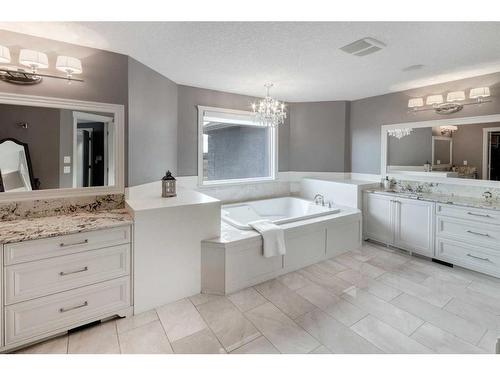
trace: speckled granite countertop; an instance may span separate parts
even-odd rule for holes
[[[119,226],[134,223],[131,215],[124,209],[108,210],[90,212],[81,212],[70,214],[66,214],[55,216],[49,216],[37,218],[27,218],[0,222],[0,244],[2,244],[46,238],[83,232]]]
[[[383,195],[394,196],[411,199],[434,202],[439,203],[467,207],[483,209],[500,210],[500,201],[496,200],[487,201],[481,198],[477,198],[460,196],[455,196],[432,193],[419,193],[401,192],[387,191],[383,189],[366,189],[365,191]]]

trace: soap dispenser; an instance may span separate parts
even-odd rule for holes
[[[176,195],[176,180],[172,175],[170,171],[167,171],[165,176],[162,179],[162,197],[166,198],[169,197],[175,197]]]

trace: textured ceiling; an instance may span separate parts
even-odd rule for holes
[[[101,49],[127,54],[152,68],[176,82],[182,84],[254,96],[263,96],[265,82],[274,82],[272,95],[287,101],[351,100],[494,72],[500,71],[500,26],[499,22],[438,23],[408,22],[269,22],[124,22],[8,23],[2,22],[0,28]],[[384,50],[365,57],[356,57],[340,51],[340,47],[363,37],[373,37],[388,45]],[[421,63],[421,69],[404,69]]]

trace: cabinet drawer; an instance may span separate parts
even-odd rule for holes
[[[448,205],[438,204],[436,210],[436,214],[450,217],[467,219],[470,220],[480,222],[493,224],[500,225],[500,212],[493,210],[488,210],[454,206]]]
[[[11,304],[68,290],[111,279],[129,275],[130,253],[130,243],[113,247],[79,253],[53,258],[8,266],[5,269],[5,292],[6,304]]]
[[[483,247],[464,243],[447,239],[438,238],[436,242],[436,258],[467,268],[495,276],[500,276],[500,255],[493,250]]]
[[[29,301],[7,306],[5,310],[5,323],[6,329],[5,336],[6,344],[10,344],[39,335],[48,333],[100,315],[113,312],[130,306],[130,293],[129,278],[125,277],[65,292]]]
[[[437,219],[437,236],[460,239],[473,243],[495,248],[499,248],[500,238],[500,226],[486,224],[475,221],[458,219],[438,216]]]
[[[37,240],[28,241],[4,245],[4,256],[5,265],[9,265],[75,253],[90,250],[122,244],[130,242],[130,226],[123,226],[119,227],[101,230],[85,232],[69,235]]]

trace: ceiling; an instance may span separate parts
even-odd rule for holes
[[[307,101],[352,100],[500,71],[500,22],[427,23],[423,22],[82,22],[16,23],[0,22],[0,29],[4,29],[116,52],[129,55],[176,82],[181,84],[255,96],[264,96],[264,83],[272,81],[275,85],[270,94],[286,101]],[[339,50],[342,46],[364,37],[372,37],[388,45],[383,50],[364,57],[349,55]],[[422,64],[420,69],[405,71],[406,67]]]

